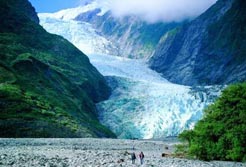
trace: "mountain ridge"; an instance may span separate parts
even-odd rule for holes
[[[242,38],[246,35],[243,30],[245,26],[245,13],[243,9],[245,3],[239,0],[228,0],[230,1],[219,0],[219,1],[196,19],[178,28],[171,33],[169,32],[165,40],[160,42],[152,57],[149,60],[149,67],[163,74],[164,77],[173,82],[186,85],[204,85],[223,84],[227,84],[239,81],[242,81],[246,79],[245,60],[242,56],[246,54],[243,48],[236,49],[237,47],[246,45],[241,39],[241,43],[237,43],[234,48],[230,47],[230,42],[238,39],[236,38],[231,38],[235,32],[237,32],[236,26],[232,29],[231,25],[240,25],[242,31],[238,32],[239,36]],[[241,55],[241,62],[236,60],[237,55]],[[237,23],[240,19],[236,18],[241,18],[241,24]],[[228,28],[223,27],[224,23]],[[225,36],[229,36],[226,39]],[[239,7],[241,3],[241,8]]]
[[[80,51],[65,39],[57,35],[53,35],[46,32],[42,27],[38,25],[39,20],[34,9],[27,0],[10,0],[0,2],[0,18],[1,22],[0,29],[0,46],[1,50],[0,57],[1,57],[0,66],[1,75],[0,80],[0,136],[3,137],[110,137],[114,137],[113,133],[99,123],[97,119],[97,111],[94,103],[108,98],[110,94],[110,89],[107,85],[103,77],[90,63],[88,58]]]

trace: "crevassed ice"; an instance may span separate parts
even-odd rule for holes
[[[117,50],[112,43],[99,34],[89,23],[75,21],[71,18],[78,14],[78,9],[70,9],[67,13],[63,11],[62,15],[54,14],[39,14],[40,24],[48,31],[62,36],[67,39],[85,53],[89,55],[90,60],[95,67],[105,76],[107,76],[107,81],[113,90],[112,94],[108,100],[98,103],[99,117],[100,121],[107,126],[121,138],[141,138],[145,139],[154,138],[161,138],[167,136],[175,136],[185,129],[193,128],[194,124],[201,118],[203,109],[209,104],[220,94],[221,86],[210,86],[193,88],[186,86],[174,84],[169,82],[147,66],[143,60],[133,60],[121,57],[111,56],[107,55],[109,49]],[[80,11],[90,10],[88,6],[84,9]]]
[[[40,22],[40,23],[48,32],[60,35],[67,39],[68,40],[72,43],[78,48],[82,50],[83,52],[87,54],[98,53],[108,53],[110,49],[114,49],[112,43],[105,38],[99,35],[98,34],[95,29],[93,29],[91,25],[88,23],[83,22],[79,22],[72,20],[66,20],[60,19],[44,14],[39,14]]]
[[[168,136],[175,136],[185,129],[191,129],[197,121],[201,118],[203,109],[209,104],[219,95],[221,88],[220,86],[212,86],[193,88],[186,86],[174,84],[169,82],[154,71],[150,70],[146,64],[141,60],[133,60],[125,58],[106,55],[89,55],[91,61],[103,75],[107,76],[109,85],[113,88],[113,92],[110,98],[103,102],[98,103],[97,106],[99,110],[99,117],[102,123],[109,127],[116,133],[119,138],[141,138],[145,139],[156,138],[162,138]]]

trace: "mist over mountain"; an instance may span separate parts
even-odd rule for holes
[[[178,26],[180,23],[171,22],[169,23],[163,23],[159,22],[150,24],[147,22],[136,16],[127,16],[123,18],[118,18],[114,17],[110,9],[111,5],[111,0],[101,1],[95,0],[80,6],[76,8],[64,10],[55,13],[51,15],[49,14],[40,14],[40,17],[53,18],[57,19],[62,21],[71,20],[77,21],[82,23],[87,23],[94,28],[97,33],[109,42],[104,41],[105,52],[102,54],[108,54],[125,57],[136,58],[142,58],[146,59],[151,56],[156,46],[163,35],[168,31]],[[79,44],[79,41],[75,42]],[[87,48],[84,49],[88,50]]]
[[[162,22],[180,22],[180,21],[192,19],[198,16],[207,10],[210,6],[214,4],[217,0],[205,0],[207,1],[201,0],[171,0],[173,1],[165,0],[153,0],[149,1],[135,0],[134,1],[130,0],[125,0],[123,1],[119,0],[115,0],[110,7],[111,10],[114,16],[119,18],[129,16],[136,16],[147,22],[151,23]]]

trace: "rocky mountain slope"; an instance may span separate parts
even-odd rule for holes
[[[27,0],[9,0],[7,1],[0,1],[0,59],[0,137],[101,137],[113,137],[113,134],[98,122],[96,109],[94,103],[107,98],[110,94],[110,90],[103,77],[90,63],[88,58],[80,51],[65,39],[59,36],[47,33],[42,27],[38,25],[39,20],[34,9]]]
[[[182,26],[171,31],[161,40],[157,49],[149,61],[149,66],[153,69],[163,74],[164,77],[173,82],[188,85],[195,85],[226,84],[239,81],[244,81],[246,78],[246,29],[246,2],[242,0],[219,0],[217,3],[196,19]]]
[[[117,49],[117,53],[112,53],[115,55],[132,58],[147,58],[151,56],[156,46],[163,35],[168,31],[176,27],[180,23],[148,23],[135,16],[131,16],[120,18],[116,18],[112,15],[111,11],[107,11],[104,15],[98,15],[102,10],[97,8],[93,10],[82,13],[76,17],[76,21],[82,21],[91,23],[94,27],[96,29],[105,37],[115,45]]]

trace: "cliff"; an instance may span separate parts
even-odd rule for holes
[[[222,84],[227,84],[240,81],[244,81],[246,78],[246,52],[245,48],[246,44],[246,9],[246,3],[242,0],[220,0],[204,13],[194,20],[181,26],[180,27],[168,32],[166,36],[160,42],[152,57],[149,60],[149,66],[153,69],[163,74],[164,77],[173,82],[186,85],[199,85]]]

